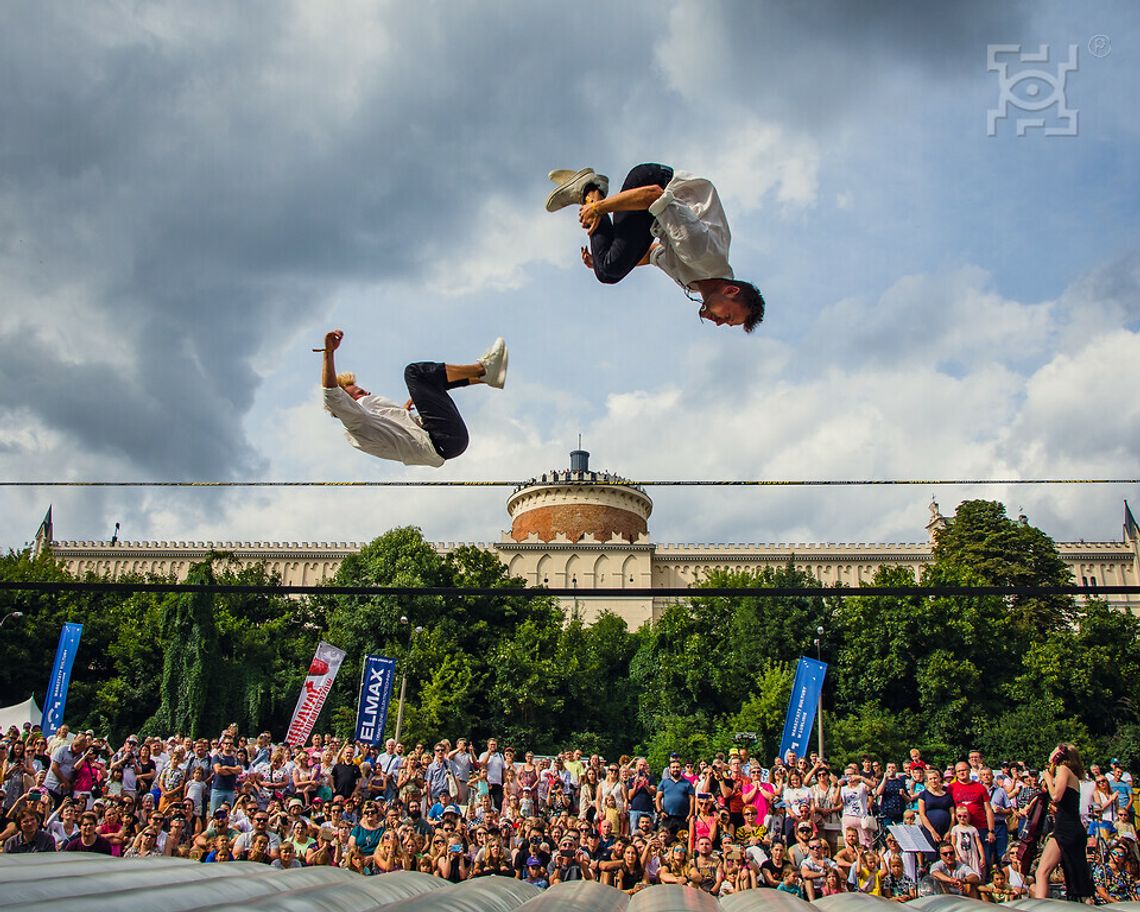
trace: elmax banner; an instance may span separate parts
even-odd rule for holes
[[[395,660],[387,657],[368,655],[365,659],[356,721],[355,740],[375,745],[382,740],[389,706],[395,666]]]
[[[84,625],[76,623],[65,623],[62,627],[52,672],[44,704],[41,722],[41,727],[44,735],[49,736],[55,733],[62,723],[71,673]]]
[[[787,713],[779,754],[781,758],[785,756],[788,750],[794,751],[797,757],[805,756],[805,748],[809,740],[828,664],[802,656],[799,662]]]
[[[346,653],[342,650],[321,640],[318,646],[301,691],[287,734],[286,743],[292,746],[299,746],[308,739],[335,679]]]

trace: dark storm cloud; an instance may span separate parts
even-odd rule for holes
[[[904,86],[893,99],[900,104],[920,104],[932,81],[974,79],[985,75],[985,47],[990,43],[1022,40],[1031,9],[1026,4],[972,0],[944,4],[890,0],[770,0],[766,3],[743,0],[714,4],[691,1],[679,5],[674,12],[672,52],[681,59],[691,49],[693,59],[680,61],[681,80],[696,92],[734,102],[743,110],[777,117],[782,121],[825,131],[830,120],[849,121],[871,113],[877,120],[890,100],[877,94],[883,79],[888,77]],[[717,22],[715,48],[687,43],[686,27],[701,31],[702,20]]]

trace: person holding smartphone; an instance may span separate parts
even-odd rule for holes
[[[448,836],[446,849],[440,856],[436,863],[435,876],[453,883],[458,883],[468,878],[468,859],[464,844],[463,837],[456,832]]]

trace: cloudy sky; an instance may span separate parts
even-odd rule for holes
[[[1130,0],[1094,4],[808,0],[663,0],[554,6],[530,0],[391,2],[10,2],[0,11],[0,480],[520,479],[566,463],[580,433],[594,465],[637,479],[1137,477],[1140,436],[1140,151],[1134,87],[1140,84],[1140,12]],[[409,522],[436,540],[494,541],[507,526],[504,489],[157,490],[0,489],[0,547],[22,547],[52,502],[58,539],[107,538],[118,521],[125,539],[362,540]],[[769,316],[754,335],[702,323],[665,274],[642,268],[617,287],[601,287],[576,257],[581,235],[572,211],[544,213],[547,169],[592,166],[616,180],[638,161],[663,161],[713,178],[732,221],[734,269],[765,291]],[[1059,539],[1119,540],[1123,499],[1140,506],[1138,486],[1042,488],[653,489],[656,541],[921,541],[932,495],[947,513],[964,497],[998,497]],[[438,471],[380,462],[351,449],[320,405],[318,344],[331,326],[346,330],[341,359],[372,389],[403,400],[402,367],[409,360],[471,361],[498,334],[512,346],[508,387],[457,392],[473,441],[467,454]],[[987,110],[1000,106],[1002,74],[987,70],[988,45],[1049,46],[1047,64],[1005,53],[1008,113],[987,136]],[[1037,116],[1076,135],[1017,134],[1017,119]],[[1075,45],[1077,70],[1057,75]],[[1017,107],[1054,98],[1037,114]]]

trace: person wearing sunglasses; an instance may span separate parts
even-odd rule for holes
[[[939,860],[930,867],[930,874],[940,893],[958,895],[977,898],[977,887],[981,880],[980,873],[959,861],[954,845],[949,842],[943,842],[939,849]]]
[[[1111,844],[1103,864],[1094,865],[1092,870],[1094,887],[1098,904],[1124,902],[1135,900],[1140,894],[1140,884],[1132,873],[1128,858],[1129,850],[1122,839]]]

